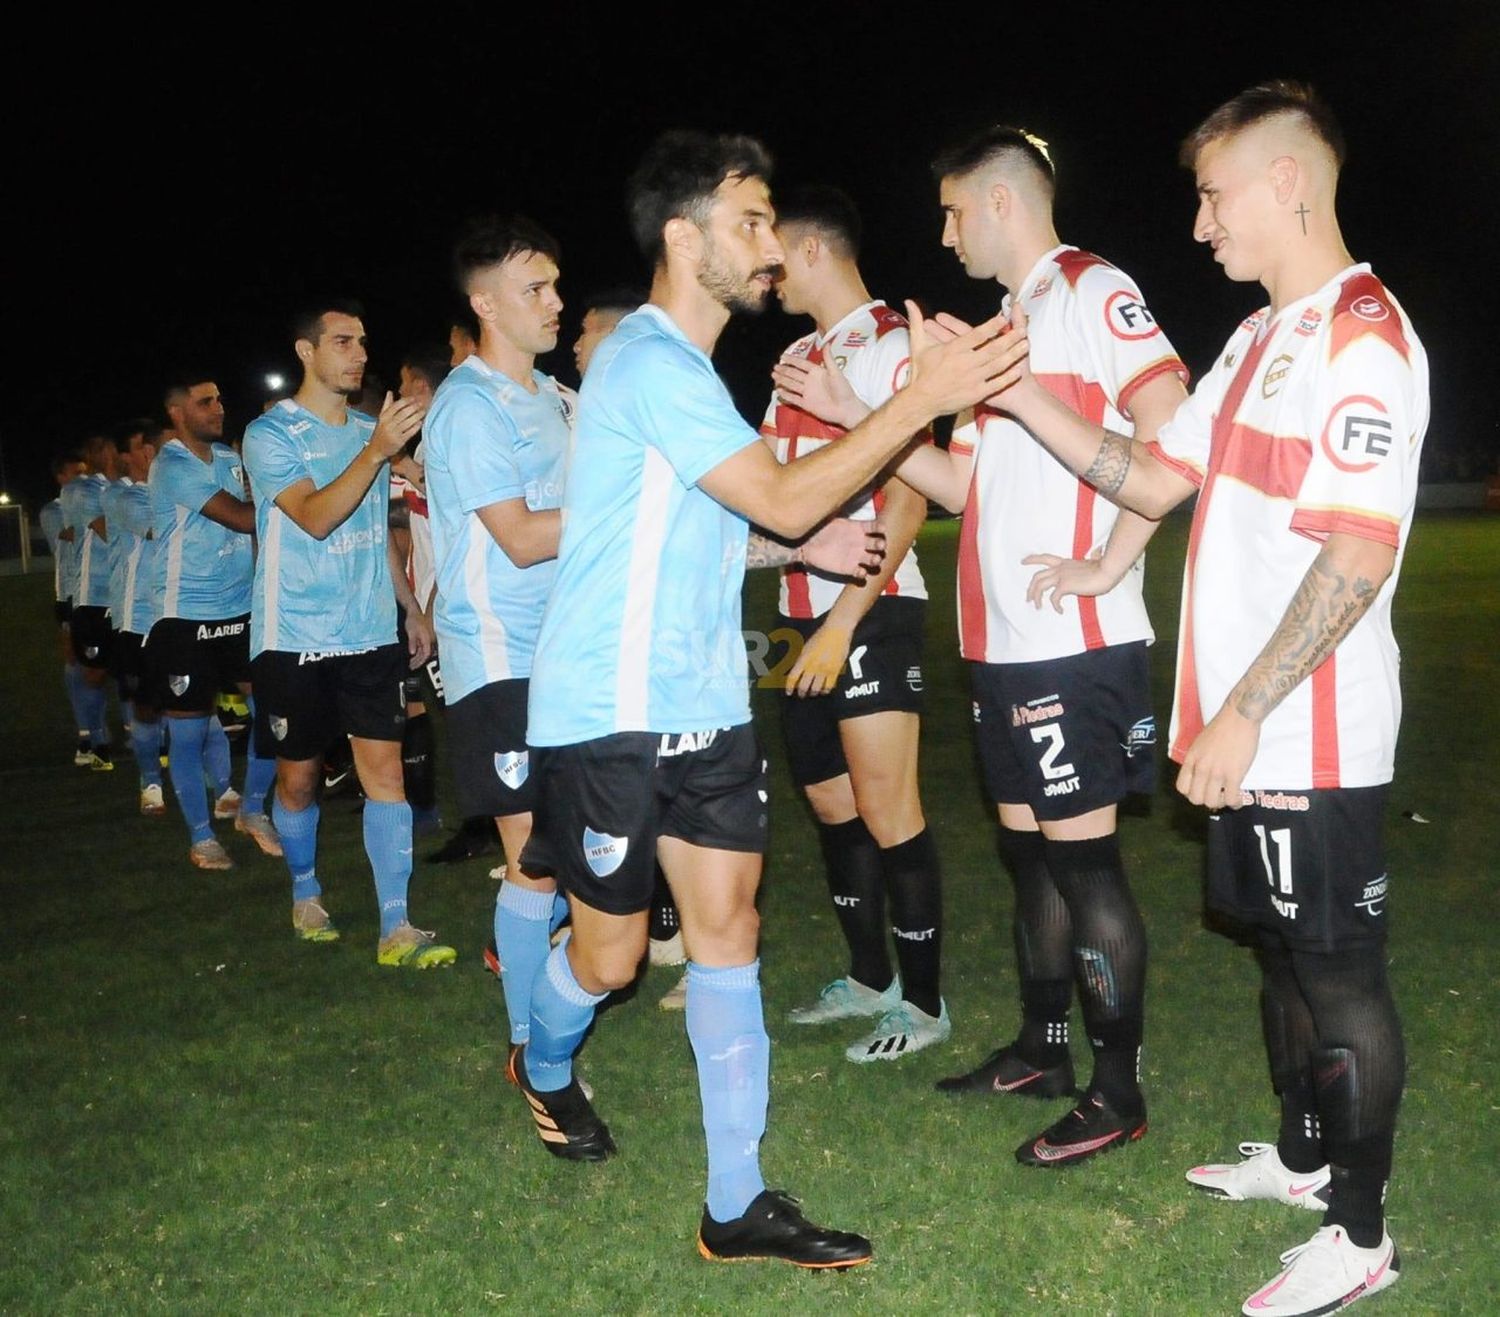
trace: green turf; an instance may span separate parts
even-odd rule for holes
[[[924,531],[924,561],[933,592],[922,782],[946,869],[951,1044],[894,1066],[852,1067],[840,1053],[857,1028],[792,1029],[782,1019],[841,963],[809,824],[782,771],[771,693],[756,695],[775,772],[774,829],[763,902],[765,1000],[775,1047],[767,1177],[798,1192],[812,1217],[872,1235],[876,1265],[842,1277],[701,1263],[691,1244],[701,1199],[702,1149],[692,1065],[680,1018],[654,1008],[676,971],[652,970],[634,997],[607,1011],[582,1061],[623,1152],[606,1167],[570,1167],[544,1156],[517,1095],[503,1083],[500,989],[479,967],[494,893],[485,862],[417,871],[412,912],[462,949],[457,968],[417,975],[374,965],[376,916],[356,818],[343,801],[325,808],[321,868],[345,940],[317,948],[291,938],[285,871],[224,830],[239,867],[226,875],[191,870],[179,820],[139,820],[129,765],[106,777],[74,770],[44,577],[0,580],[10,639],[0,717],[4,934],[0,941],[0,1311],[387,1312],[1226,1312],[1275,1271],[1276,1254],[1309,1235],[1317,1218],[1266,1204],[1225,1205],[1193,1195],[1183,1169],[1274,1130],[1247,955],[1200,924],[1200,820],[1163,786],[1147,813],[1125,819],[1122,839],[1153,940],[1145,1069],[1153,1130],[1140,1146],[1061,1173],[1024,1171],[1010,1153],[1057,1105],[960,1102],[932,1092],[931,1080],[980,1055],[1011,1030],[1015,1012],[1006,896],[973,767],[951,617],[953,523]],[[1402,1283],[1371,1312],[1500,1311],[1494,1238],[1499,1201],[1495,856],[1500,852],[1496,635],[1500,519],[1433,515],[1418,523],[1396,616],[1405,655],[1406,716],[1388,832],[1395,923],[1389,951],[1409,1036],[1410,1076],[1389,1213],[1405,1262]],[[1157,630],[1158,712],[1165,724],[1184,522],[1174,518],[1155,545],[1147,586]],[[765,573],[752,582],[746,625],[770,627],[774,581]]]

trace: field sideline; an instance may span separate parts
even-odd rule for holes
[[[1203,927],[1200,912],[1201,813],[1177,801],[1165,763],[1158,794],[1122,823],[1122,843],[1152,939],[1143,1073],[1152,1131],[1140,1145],[1057,1174],[1020,1169],[1011,1150],[1062,1110],[1055,1104],[952,1100],[930,1086],[1009,1036],[1016,1016],[1007,895],[970,754],[967,690],[952,635],[953,522],[926,529],[920,542],[931,592],[922,788],[945,868],[951,1043],[895,1065],[854,1067],[841,1054],[859,1028],[794,1029],[784,1014],[843,968],[811,827],[785,776],[772,691],[757,691],[757,719],[774,768],[773,836],[762,903],[766,1018],[774,1042],[767,1182],[797,1192],[813,1219],[871,1235],[875,1265],[841,1276],[702,1263],[692,1245],[703,1192],[700,1117],[682,1019],[654,1006],[678,971],[651,970],[633,997],[608,1009],[581,1059],[623,1155],[602,1167],[574,1167],[546,1157],[504,1069],[500,988],[480,967],[495,892],[484,860],[449,868],[418,864],[412,918],[460,947],[455,969],[416,975],[376,967],[374,896],[350,801],[325,806],[319,868],[344,940],[321,948],[293,940],[285,869],[220,825],[239,868],[221,875],[190,869],[180,819],[139,819],[128,753],[110,776],[75,770],[45,576],[0,579],[0,604],[12,622],[0,716],[4,936],[1,940],[0,1312],[676,1313],[931,1312],[1231,1313],[1318,1220],[1268,1204],[1224,1205],[1193,1194],[1181,1172],[1276,1131],[1248,954]],[[1393,920],[1391,968],[1407,1032],[1410,1071],[1388,1213],[1404,1264],[1400,1285],[1367,1305],[1372,1314],[1500,1312],[1500,1132],[1496,858],[1500,853],[1500,518],[1431,513],[1418,520],[1395,612],[1404,658],[1405,715],[1388,831]],[[1155,626],[1156,709],[1164,743],[1186,519],[1172,518],[1151,549],[1146,588]],[[746,628],[774,627],[774,574],[758,573],[747,591]]]

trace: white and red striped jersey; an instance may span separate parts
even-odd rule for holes
[[[1155,639],[1142,598],[1143,561],[1138,561],[1110,592],[1096,598],[1066,597],[1061,615],[1049,605],[1037,610],[1025,595],[1036,569],[1021,563],[1027,554],[1050,553],[1066,558],[1085,558],[1107,543],[1119,510],[1076,477],[1012,418],[981,406],[973,423],[957,428],[950,443],[954,452],[974,454],[974,467],[960,533],[958,587],[960,650],[965,659],[998,664],[1051,660],[1106,646]],[[1143,385],[1167,372],[1187,379],[1186,369],[1129,277],[1098,257],[1067,245],[1044,254],[1020,285],[1019,298],[1029,320],[1030,368],[1039,382],[1081,416],[1120,434],[1131,435],[1130,401]],[[1008,312],[1014,298],[1008,295],[1002,306]]]
[[[392,472],[390,500],[403,502],[407,509],[410,541],[411,546],[406,566],[408,584],[419,604],[425,608],[430,605],[436,586],[436,567],[427,500],[424,493],[405,479]],[[419,440],[413,455],[415,461],[422,465],[424,458],[423,441]]]
[[[1329,657],[1265,719],[1245,789],[1359,788],[1390,782],[1400,713],[1399,654],[1391,628],[1390,609],[1414,507],[1421,447],[1428,420],[1428,372],[1425,352],[1402,308],[1364,265],[1355,265],[1274,315],[1264,308],[1242,322],[1215,365],[1156,438],[1154,455],[1200,487],[1187,555],[1170,755],[1179,761],[1273,634],[1327,535],[1338,532],[1375,540],[1397,550],[1396,565],[1371,608]]]
[[[831,357],[861,400],[876,409],[905,384],[910,364],[909,335],[905,318],[878,299],[852,310],[822,338],[815,332],[798,339],[786,352],[816,365]],[[847,433],[786,402],[774,391],[760,433],[774,442],[777,459],[784,464],[813,452]],[[782,570],[779,610],[783,616],[806,619],[824,616],[839,596],[845,584],[795,564]],[[927,592],[913,545],[884,588],[885,594],[926,600]],[[883,503],[883,493],[877,489],[860,492],[840,513],[854,520],[874,520]]]

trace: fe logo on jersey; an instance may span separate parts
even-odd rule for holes
[[[1323,429],[1320,440],[1323,453],[1339,470],[1352,474],[1370,471],[1389,453],[1393,439],[1393,432],[1386,408],[1378,399],[1367,395],[1353,395],[1340,401],[1333,409]]]

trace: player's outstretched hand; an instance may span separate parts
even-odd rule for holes
[[[1190,802],[1215,810],[1223,808],[1235,809],[1246,803],[1241,784],[1255,757],[1261,727],[1226,704],[1207,725],[1187,750],[1177,780],[1177,788]]]
[[[834,690],[849,653],[852,635],[849,631],[825,621],[805,643],[796,661],[787,674],[786,691],[800,698],[829,694]]]
[[[1021,379],[1029,346],[1024,324],[1012,328],[1002,313],[972,328],[943,313],[929,321],[914,302],[907,301],[912,357],[912,373],[907,388],[915,391],[937,415],[954,414],[981,401],[994,400]]]
[[[1107,593],[1119,581],[1107,573],[1101,561],[1103,553],[1102,546],[1086,559],[1072,559],[1044,553],[1028,555],[1021,560],[1023,564],[1042,568],[1032,577],[1027,590],[1027,599],[1039,610],[1048,601],[1057,613],[1063,613],[1062,600],[1070,595],[1095,596]]]
[[[856,521],[845,518],[832,518],[802,544],[801,562],[827,575],[850,578],[861,583],[869,576],[879,571],[885,555],[885,533],[880,521]]]
[[[778,392],[783,399],[827,423],[852,430],[872,410],[861,401],[847,379],[835,364],[825,358],[821,363],[814,364],[801,357],[787,355],[781,358],[771,372]]]
[[[427,615],[419,610],[408,610],[405,617],[405,626],[410,670],[418,670],[428,662],[435,650],[435,634],[432,624]]]
[[[425,409],[417,399],[396,399],[387,391],[379,416],[376,428],[370,439],[370,446],[384,458],[393,458],[421,427]]]

